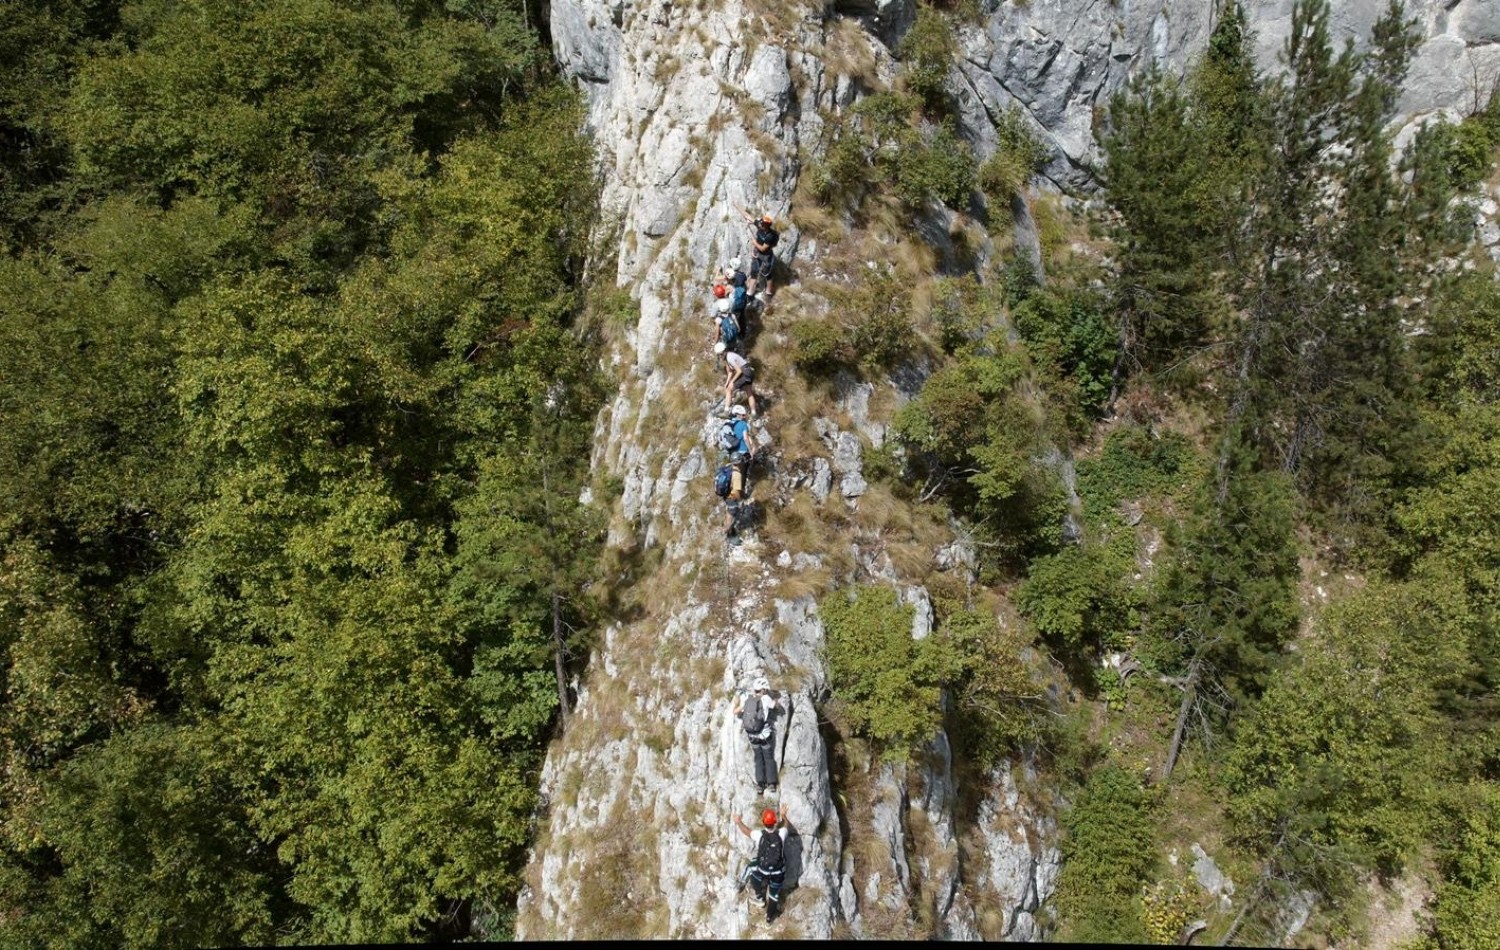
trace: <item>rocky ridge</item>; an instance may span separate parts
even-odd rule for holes
[[[702,311],[707,274],[731,255],[748,256],[748,233],[735,208],[766,209],[786,223],[803,163],[814,155],[825,121],[895,74],[890,52],[915,13],[911,0],[840,0],[831,4],[554,0],[550,23],[559,62],[584,90],[603,163],[605,215],[619,235],[618,281],[639,303],[639,316],[608,354],[622,386],[599,420],[595,465],[623,486],[610,533],[620,587],[632,590],[632,607],[601,638],[579,690],[576,714],[548,757],[541,784],[547,803],[517,925],[525,938],[893,935],[920,916],[942,937],[1035,939],[1045,932],[1038,914],[1057,878],[1053,820],[1026,792],[1026,769],[999,769],[978,789],[960,789],[946,736],[911,766],[841,761],[816,713],[826,682],[815,597],[837,576],[884,580],[915,606],[914,638],[931,629],[931,601],[872,540],[855,534],[844,551],[755,542],[725,551],[719,509],[709,489],[714,371]],[[966,134],[982,156],[994,147],[991,117],[1017,104],[1056,148],[1045,175],[1056,188],[1086,190],[1099,153],[1093,137],[1099,109],[1131,72],[1152,61],[1180,71],[1204,45],[1215,10],[1200,0],[1032,0],[983,4],[983,22],[962,29],[963,56],[951,75]],[[787,913],[768,931],[733,885],[748,851],[729,819],[755,811],[749,752],[727,712],[734,692],[762,672],[788,696],[781,801],[794,828]],[[867,491],[862,447],[882,445],[887,408],[903,400],[903,387],[842,380],[839,401],[810,420],[821,452],[795,456],[781,449],[779,405],[756,437],[774,461],[754,490],[759,503],[807,494],[815,505],[858,510]],[[1426,34],[1401,105],[1412,121],[1441,110],[1464,110],[1487,76],[1500,70],[1500,15],[1481,0],[1434,1],[1417,8]],[[1254,0],[1246,5],[1268,65],[1286,28],[1291,0]],[[778,254],[793,273],[816,271],[830,251],[785,225]],[[1335,3],[1338,30],[1362,34],[1385,3]],[[929,549],[939,569],[968,572],[973,557],[951,535]],[[792,289],[776,305],[817,309],[821,303]],[[758,347],[778,345],[770,320]]]

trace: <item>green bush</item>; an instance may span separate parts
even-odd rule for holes
[[[1017,590],[1016,598],[1019,608],[1042,636],[1074,649],[1093,643],[1112,643],[1136,624],[1131,602],[1123,582],[1124,573],[1131,566],[1108,547],[1095,544],[1068,547],[1055,554],[1039,558],[1032,562],[1027,579]]]
[[[940,631],[950,639],[961,656],[965,673],[953,692],[957,715],[953,735],[966,754],[984,767],[993,765],[1025,743],[1033,742],[1043,734],[1045,711],[1036,698],[1040,690],[1023,656],[1032,645],[1017,629],[1001,627],[994,615],[966,608],[942,618]]]
[[[946,83],[948,73],[957,51],[957,44],[947,19],[935,9],[925,5],[919,7],[913,24],[898,47],[898,55],[904,64],[903,75],[907,88],[921,99],[928,109],[935,112],[944,110],[948,103]]]
[[[1011,196],[1019,192],[1031,177],[1032,172],[1018,156],[1004,151],[997,151],[980,166],[978,173],[978,185],[992,206],[1008,206]]]
[[[1423,127],[1422,137],[1429,139],[1423,145],[1435,150],[1452,186],[1461,190],[1471,188],[1483,180],[1491,169],[1495,150],[1500,144],[1500,98],[1493,98],[1484,110],[1466,117],[1456,125],[1442,121]]]
[[[814,195],[825,204],[836,204],[861,196],[871,173],[871,162],[860,136],[841,126],[835,132],[822,161],[814,163],[810,171]]]
[[[801,320],[791,326],[791,333],[793,345],[793,360],[800,368],[814,373],[827,371],[848,359],[848,350],[842,329],[834,323],[826,320]]]
[[[850,320],[848,338],[858,362],[867,369],[889,369],[898,363],[912,351],[914,340],[912,321],[903,299],[892,297],[879,302],[872,301],[869,308]]]
[[[1491,782],[1476,782],[1459,791],[1447,814],[1455,817],[1442,823],[1438,835],[1439,866],[1444,878],[1435,895],[1433,921],[1437,945],[1454,950],[1478,950],[1482,948],[1500,946],[1500,787]]]
[[[1296,664],[1286,663],[1271,678],[1263,697],[1237,726],[1221,772],[1237,837],[1276,862],[1283,871],[1333,896],[1357,889],[1360,866],[1391,876],[1427,849],[1436,790],[1457,765],[1450,746],[1453,728],[1438,717],[1444,692],[1464,676],[1465,645],[1442,617],[1456,606],[1427,584],[1371,585],[1323,610],[1313,635],[1300,640]]]
[[[1139,782],[1121,767],[1109,765],[1094,772],[1063,819],[1065,834],[1061,847],[1063,862],[1055,898],[1065,939],[1087,943],[1147,942],[1137,898],[1155,863],[1152,806]]]
[[[944,352],[952,354],[981,340],[986,330],[986,293],[972,274],[959,277],[940,277],[932,284],[932,301],[928,319]]]
[[[1185,437],[1177,433],[1159,433],[1140,426],[1125,426],[1110,433],[1098,458],[1080,461],[1077,466],[1079,494],[1091,505],[1103,509],[1112,507],[1123,500],[1140,498],[1172,491],[1183,479],[1185,469],[1192,460],[1193,452]]]
[[[833,696],[838,709],[851,731],[881,743],[885,757],[901,760],[932,737],[941,722],[941,687],[962,672],[962,661],[949,639],[938,631],[919,641],[911,638],[914,608],[899,603],[893,589],[881,586],[864,586],[829,593],[818,603],[826,634],[826,653]]]
[[[1013,321],[1037,364],[1048,376],[1048,387],[1063,403],[1070,424],[1080,431],[1096,416],[1109,396],[1118,348],[1118,332],[1095,297],[1085,291],[1056,291],[1048,289],[1032,292],[1014,308]]]
[[[921,121],[921,99],[914,95],[890,91],[872,94],[858,102],[834,128],[825,161],[812,169],[814,190],[822,201],[859,203],[871,189],[889,188],[910,207],[919,208],[936,199],[958,208],[966,208],[977,181],[977,166],[968,144],[959,137],[949,121],[937,126]]]
[[[996,334],[975,345],[994,347],[994,353],[968,355],[932,374],[919,395],[896,413],[892,425],[893,435],[907,447],[911,472],[927,483],[923,491],[944,491],[955,511],[972,519],[985,555],[984,569],[1015,569],[1030,555],[1053,549],[1059,541],[1066,500],[1056,473],[1033,462],[1042,435],[1041,422],[1016,387],[1026,371],[1025,357]]]
[[[865,448],[862,456],[864,476],[873,481],[894,481],[900,478],[903,468],[902,462],[887,444],[879,446],[872,445]]]
[[[1050,149],[1029,130],[1019,110],[1014,106],[1007,110],[995,127],[997,138],[996,152],[980,167],[978,182],[992,204],[1008,202],[1011,196],[1021,191],[1034,175],[1042,169],[1051,158]]]
[[[970,205],[970,196],[977,183],[977,167],[970,148],[956,133],[950,122],[945,122],[929,136],[922,136],[901,148],[895,155],[895,184],[898,195],[910,206],[919,207],[935,199],[961,211]]]

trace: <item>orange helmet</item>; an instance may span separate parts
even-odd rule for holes
[[[728,289],[726,285],[722,283],[716,283],[713,287],[713,293],[716,298],[725,298],[728,294]]]
[[[763,811],[762,818],[763,824],[768,828],[774,828],[778,819],[778,815],[775,809],[768,808]]]

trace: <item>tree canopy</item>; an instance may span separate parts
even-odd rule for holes
[[[25,943],[172,945],[409,940],[475,908],[505,906],[520,882],[542,745],[559,707],[566,646],[553,637],[554,618],[579,626],[601,523],[577,498],[588,475],[586,439],[600,395],[590,337],[579,320],[585,242],[596,209],[591,150],[574,96],[549,80],[540,48],[513,5],[275,0],[141,3],[9,3],[0,14],[6,76],[0,131],[8,145],[0,188],[0,342],[13,356],[0,383],[0,688],[0,881],[0,934]]]

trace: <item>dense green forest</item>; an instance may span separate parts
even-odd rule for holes
[[[599,391],[595,343],[580,327],[582,271],[597,195],[578,102],[551,78],[550,58],[515,3],[408,1],[20,0],[0,6],[0,344],[7,356],[0,382],[0,937],[7,945],[156,946],[399,939],[466,930],[471,917],[502,934],[527,844],[543,741],[559,707],[558,634],[574,628],[599,520],[577,503]]]
[[[1021,250],[1008,250],[1011,201],[1050,157],[1016,114],[996,119],[997,152],[983,163],[947,139],[957,110],[942,69],[965,9],[923,5],[902,46],[897,88],[867,96],[831,133],[826,159],[812,168],[813,195],[854,226],[877,219],[882,205],[918,213],[933,200],[967,210],[972,190],[985,196],[985,234],[958,245],[959,267],[925,283],[905,273],[873,291],[882,305],[841,336],[814,322],[792,328],[803,371],[880,371],[919,350],[936,369],[892,421],[896,448],[870,453],[868,470],[913,506],[941,498],[976,544],[984,587],[1015,604],[1024,624],[1000,653],[993,618],[975,623],[976,592],[929,573],[939,632],[919,645],[881,642],[875,631],[905,628],[899,605],[875,587],[825,597],[836,714],[857,733],[899,756],[915,751],[943,718],[970,764],[1009,750],[1036,754],[1062,797],[1063,866],[1052,911],[1064,939],[1174,943],[1193,916],[1211,918],[1205,939],[1277,945],[1295,905],[1319,907],[1304,940],[1361,938],[1378,885],[1410,877],[1430,889],[1415,940],[1446,948],[1500,944],[1500,729],[1495,690],[1500,681],[1500,297],[1492,263],[1470,250],[1474,201],[1500,140],[1500,101],[1455,124],[1434,120],[1398,150],[1391,121],[1417,33],[1394,1],[1359,50],[1334,43],[1325,0],[1298,2],[1278,70],[1259,70],[1242,10],[1227,6],[1200,61],[1183,77],[1143,72],[1101,114],[1103,213],[1091,216],[1032,195],[1046,280]],[[1205,840],[1238,884],[1233,914],[1217,915],[1175,858]],[[1075,696],[1059,718],[1035,700],[1050,679]],[[1072,485],[1055,462],[1059,445],[1078,461]],[[987,262],[968,251],[988,240],[1001,251]]]

